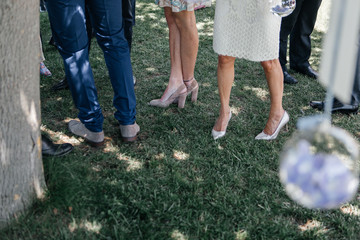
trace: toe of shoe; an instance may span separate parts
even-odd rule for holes
[[[321,101],[310,101],[309,105],[313,108],[316,109],[322,110],[324,106],[324,103]]]
[[[76,120],[71,120],[70,122],[69,120],[68,126],[70,130],[71,130],[80,124],[80,122]]]

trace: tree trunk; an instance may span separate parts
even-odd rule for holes
[[[39,66],[39,0],[0,0],[0,228],[6,226],[9,221],[27,208],[36,197],[42,197],[45,188],[41,154],[41,140],[39,128],[40,122]]]

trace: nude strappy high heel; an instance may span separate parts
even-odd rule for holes
[[[187,89],[185,85],[184,84],[177,88],[175,92],[169,96],[169,98],[163,101],[160,99],[155,99],[150,101],[149,105],[157,107],[165,108],[169,106],[169,105],[173,103],[177,100],[178,107],[180,108],[184,108],[187,95]]]
[[[191,92],[192,97],[191,95],[191,100],[192,102],[196,102],[197,100],[199,87],[198,83],[195,79],[194,76],[193,78],[188,80],[184,80],[184,82],[187,88],[187,94],[190,94]]]

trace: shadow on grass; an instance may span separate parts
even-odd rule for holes
[[[295,86],[284,86],[284,107],[291,115],[290,131],[281,133],[276,141],[268,142],[255,141],[254,136],[264,128],[270,101],[264,74],[260,64],[237,59],[235,68],[236,74],[230,105],[236,113],[230,122],[226,137],[215,142],[211,137],[211,129],[218,115],[219,103],[216,78],[217,57],[212,48],[212,31],[214,6],[196,12],[199,30],[200,44],[195,76],[201,84],[198,103],[187,102],[184,110],[172,106],[166,109],[152,108],[146,104],[152,99],[159,97],[167,84],[170,68],[166,22],[161,9],[151,2],[144,0],[138,0],[132,57],[134,73],[138,80],[136,87],[137,104],[137,121],[141,127],[140,140],[133,144],[122,144],[117,121],[113,118],[112,91],[101,50],[94,42],[90,55],[100,102],[105,117],[104,128],[107,143],[102,148],[94,149],[69,133],[66,126],[66,119],[74,118],[77,114],[68,91],[54,93],[49,91],[52,84],[63,77],[62,62],[57,52],[50,46],[44,46],[48,65],[53,74],[52,78],[41,78],[42,126],[56,140],[77,143],[74,152],[61,158],[44,158],[44,168],[48,189],[46,200],[37,204],[0,234],[3,239],[241,239],[245,236],[250,239],[280,239],[353,238],[359,234],[357,219],[336,211],[323,212],[305,209],[289,200],[278,180],[278,157],[284,143],[295,129],[296,118],[316,113],[306,107],[310,99],[323,99],[324,91],[316,81],[295,74],[300,83]],[[314,31],[313,38],[314,49],[311,61],[316,69],[319,64],[322,34]],[[335,116],[335,121],[349,129],[360,129],[358,117],[353,115],[351,119],[341,116]],[[46,13],[41,15],[43,38],[50,37]],[[310,219],[316,230],[305,230]],[[359,203],[353,202],[354,210]],[[330,231],[317,231],[325,228]]]

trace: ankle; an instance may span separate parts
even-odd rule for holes
[[[230,107],[229,106],[227,107],[221,107],[220,111],[219,113],[221,117],[225,117],[229,116],[229,115],[231,111]]]
[[[269,115],[269,119],[277,121],[280,121],[284,115],[285,114],[285,110],[282,108],[279,110],[275,111],[271,111]]]
[[[278,114],[272,114],[269,118],[264,129],[264,131],[267,135],[271,135],[275,132],[281,121],[285,113],[285,110],[282,110],[282,114],[280,111]]]
[[[183,80],[183,83],[187,86],[191,85],[192,83],[195,79],[196,78],[192,77],[187,80]]]

